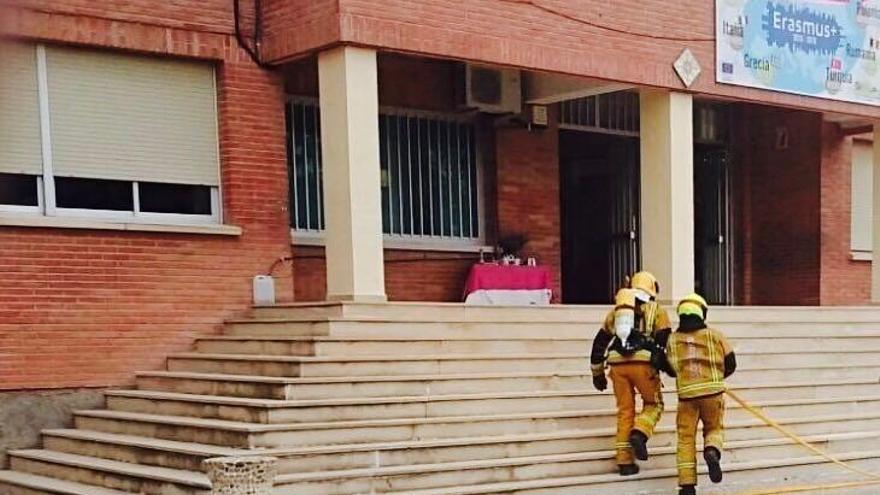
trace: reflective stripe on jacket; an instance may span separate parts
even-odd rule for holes
[[[678,394],[681,399],[691,399],[720,393],[725,391],[726,387],[724,380],[725,366],[725,356],[732,352],[732,348],[724,336],[719,332],[711,328],[702,329],[688,332],[677,331],[670,335],[667,347],[667,356],[670,364],[676,373]]]

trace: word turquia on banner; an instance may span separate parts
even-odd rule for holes
[[[720,83],[738,85],[836,100],[876,105],[880,105],[880,72],[877,67],[880,48],[880,0],[716,0],[716,80]]]

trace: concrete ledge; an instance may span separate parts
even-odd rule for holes
[[[97,219],[91,219],[68,217],[58,217],[0,214],[0,226],[21,227],[54,228],[128,231],[214,235],[241,236],[242,230],[239,226],[209,224],[171,224],[141,223],[129,221],[117,221]]]

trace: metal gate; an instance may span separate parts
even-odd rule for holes
[[[697,288],[711,304],[732,304],[732,249],[733,243],[731,226],[729,153],[726,148],[713,146],[697,146],[695,159],[695,234],[696,276]]]
[[[612,292],[624,286],[626,278],[637,271],[641,265],[639,240],[640,224],[640,175],[638,151],[638,142],[634,141],[633,145],[622,147],[623,152],[615,176],[615,193],[610,218],[612,235],[610,240],[609,259],[609,276]]]
[[[611,235],[609,242],[608,277],[611,291],[610,298],[621,287],[629,276],[638,270],[641,264],[641,255],[639,242],[640,222],[640,206],[639,111],[639,94],[633,91],[620,91],[565,101],[560,104],[560,128],[578,131],[619,136],[620,140],[613,151],[614,170],[613,183],[614,198],[609,219]]]

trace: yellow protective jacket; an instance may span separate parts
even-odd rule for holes
[[[667,358],[676,375],[678,394],[680,399],[693,399],[723,393],[726,389],[724,378],[732,371],[730,362],[735,360],[732,347],[722,333],[714,329],[706,327],[701,329],[686,331],[678,330],[670,335],[666,350]]]
[[[637,320],[641,322],[638,330],[648,337],[655,340],[665,340],[665,336],[661,339],[657,339],[658,333],[671,330],[670,320],[666,311],[655,301],[641,304],[641,317]],[[616,364],[634,362],[651,362],[651,350],[642,349],[629,356],[622,355],[612,348],[607,355],[607,362],[612,365]],[[615,313],[612,309],[606,316],[600,334],[605,333],[605,339],[600,339],[598,335],[596,341],[606,341],[606,346],[615,336]]]

